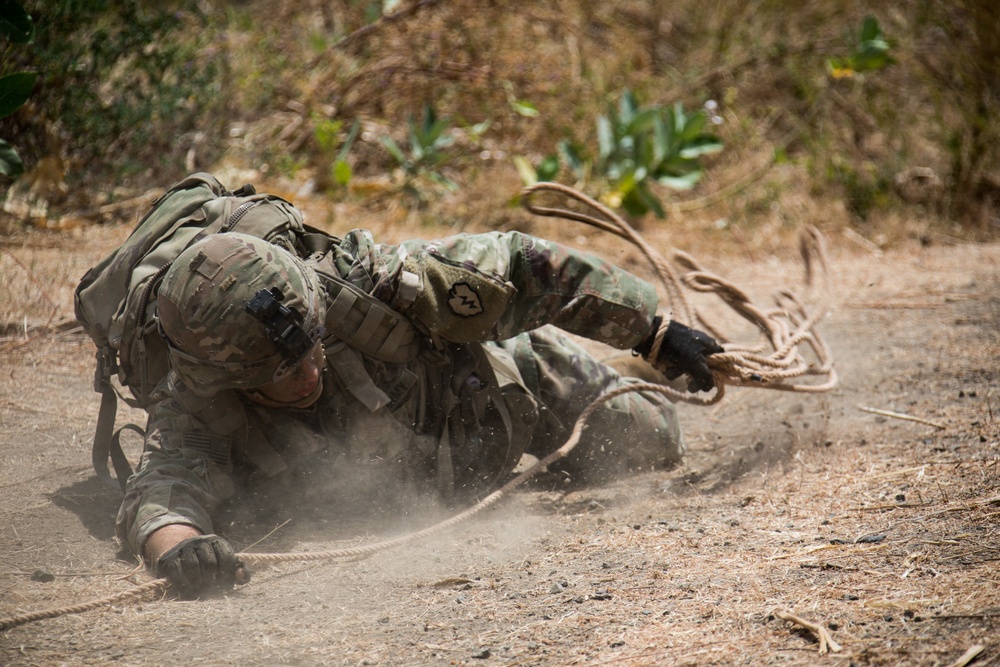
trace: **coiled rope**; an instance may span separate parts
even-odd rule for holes
[[[830,349],[816,328],[828,311],[829,269],[824,237],[814,226],[807,226],[800,237],[799,250],[805,266],[805,284],[808,289],[819,279],[817,304],[807,304],[801,296],[789,290],[781,290],[775,294],[776,307],[764,310],[756,306],[745,292],[732,283],[706,270],[694,258],[680,250],[672,249],[669,261],[620,216],[604,205],[566,185],[544,182],[526,188],[522,193],[522,202],[526,209],[537,215],[562,218],[585,223],[625,239],[640,249],[653,267],[669,297],[674,319],[707,332],[722,344],[725,351],[707,357],[718,390],[708,398],[677,391],[667,393],[671,399],[701,405],[717,403],[724,397],[726,386],[745,386],[795,392],[825,392],[833,388],[838,381]],[[733,342],[689,303],[687,292],[715,294],[730,308],[760,331],[762,340],[752,345]],[[567,197],[598,213],[601,217],[563,208],[543,207],[533,203],[533,196],[549,191]],[[666,321],[654,340],[653,351],[660,346],[665,329]],[[815,358],[811,364],[799,350],[807,345]],[[813,381],[800,381],[810,376]]]
[[[528,210],[539,215],[560,217],[586,223],[626,239],[640,248],[656,270],[671,300],[675,316],[710,333],[723,344],[725,352],[711,355],[709,361],[717,391],[709,398],[694,396],[662,384],[644,382],[623,386],[607,392],[594,399],[577,418],[570,436],[562,446],[469,508],[443,521],[418,531],[367,545],[326,551],[278,553],[239,553],[240,559],[250,565],[347,559],[364,557],[439,533],[474,516],[496,503],[540,472],[570,453],[578,443],[588,419],[601,404],[621,394],[632,392],[660,393],[673,400],[705,405],[716,403],[723,397],[726,385],[804,392],[828,391],[838,382],[830,351],[815,327],[828,310],[824,300],[819,308],[810,309],[797,295],[785,290],[778,292],[776,309],[760,310],[738,287],[706,271],[686,253],[673,250],[671,258],[684,272],[679,274],[673,265],[643,239],[630,225],[608,208],[571,188],[555,183],[539,183],[523,191],[523,203]],[[690,306],[684,288],[697,292],[715,293],[729,306],[764,333],[765,342],[752,346],[732,343]],[[0,631],[43,620],[133,601],[155,594],[162,595],[168,590],[168,579],[156,579],[122,592],[80,604],[27,613],[0,619]],[[799,247],[806,267],[806,285],[812,282],[812,261],[818,261],[826,277],[828,269],[823,238],[816,228],[808,227]],[[530,198],[542,190],[564,194],[600,213],[604,219],[570,210],[535,206]],[[809,345],[817,360],[817,364],[809,364],[798,350],[801,344]],[[786,382],[804,376],[822,376],[822,382],[810,384]]]

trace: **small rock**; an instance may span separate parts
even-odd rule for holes
[[[478,659],[486,659],[491,657],[491,652],[489,648],[484,648],[479,651],[473,654],[471,658]]]

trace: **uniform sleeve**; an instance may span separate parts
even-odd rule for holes
[[[221,456],[228,453],[229,443],[199,428],[198,422],[185,412],[176,401],[168,399],[158,403],[151,414],[145,445],[138,469],[129,479],[116,522],[116,532],[135,554],[140,555],[147,538],[159,528],[172,524],[188,524],[205,533],[214,533],[211,517],[219,502],[232,493],[233,484],[228,475],[227,466],[221,464]],[[186,426],[183,431],[177,428],[182,425]]]
[[[431,334],[455,342],[502,340],[546,324],[623,349],[635,347],[650,330],[659,300],[653,285],[604,260],[557,243],[517,232],[474,234],[464,234],[433,242],[404,242],[404,270],[417,274],[420,286],[407,314]]]

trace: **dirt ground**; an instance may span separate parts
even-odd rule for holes
[[[715,408],[681,407],[690,452],[681,466],[600,487],[568,491],[547,479],[441,535],[360,560],[260,566],[249,583],[226,597],[197,601],[153,598],[33,623],[0,633],[0,665],[844,665],[954,665],[969,648],[984,647],[970,665],[1000,664],[1000,245],[911,245],[883,254],[833,237],[837,303],[823,329],[833,349],[842,383],[832,393],[812,396],[737,389]],[[116,231],[95,231],[92,236],[69,237],[55,249],[29,239],[0,246],[0,326],[0,617],[86,602],[150,580],[113,538],[113,521],[119,497],[96,479],[90,467],[90,443],[99,401],[92,389],[92,343],[77,329],[34,328],[10,304],[31,302],[33,324],[58,323],[70,315],[74,281],[114,243]],[[399,510],[330,514],[231,533],[238,548],[254,551],[322,550],[367,543],[430,525],[450,512],[429,502]],[[726,275],[762,295],[798,272],[791,250],[785,255],[720,260]],[[821,656],[814,635],[775,616],[783,609],[827,628],[843,650]],[[905,413],[929,424],[875,414],[861,407]]]

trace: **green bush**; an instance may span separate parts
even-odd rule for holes
[[[226,97],[221,85],[225,53],[216,46],[196,1],[186,1],[158,5],[137,0],[32,0],[24,4],[34,18],[35,38],[30,49],[2,48],[3,60],[10,68],[36,71],[39,80],[31,99],[31,113],[19,112],[3,120],[2,135],[16,135],[28,162],[53,154],[69,161],[68,181],[102,179],[140,171],[155,176],[179,173],[189,152],[205,163],[214,158],[214,140],[224,125]]]
[[[24,105],[33,90],[37,75],[33,72],[15,72],[11,73],[0,73],[0,119],[8,116]],[[13,44],[30,44],[34,37],[34,26],[30,16],[19,3],[13,0],[0,1],[0,35]],[[0,138],[0,175],[16,178],[24,172],[23,162],[13,146]]]
[[[401,148],[391,137],[385,136],[380,138],[383,145],[397,163],[405,176],[404,190],[422,199],[423,195],[416,182],[424,179],[451,192],[457,190],[459,186],[442,173],[440,169],[448,159],[445,149],[453,144],[455,139],[451,129],[451,120],[447,118],[438,118],[434,107],[428,104],[424,106],[423,121],[418,123],[412,116],[408,116],[408,142]]]
[[[709,116],[702,110],[688,114],[680,102],[668,107],[657,106],[640,107],[633,93],[628,89],[622,94],[617,108],[610,106],[606,114],[599,116],[596,123],[597,153],[590,156],[571,142],[563,141],[558,145],[559,156],[547,156],[538,167],[533,169],[522,159],[515,161],[525,183],[553,179],[559,170],[560,158],[573,173],[578,181],[585,183],[596,176],[601,182],[597,185],[602,191],[601,199],[614,208],[620,208],[636,218],[653,211],[660,219],[666,215],[659,197],[651,189],[654,182],[675,190],[685,190],[694,187],[704,174],[700,157],[722,150],[722,140],[704,130]]]

